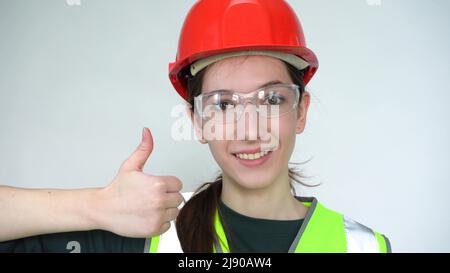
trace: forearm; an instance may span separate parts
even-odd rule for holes
[[[4,241],[36,235],[50,233],[91,230],[100,228],[96,220],[95,212],[96,196],[98,189],[61,190],[49,189],[23,189],[4,186],[0,186],[0,241]]]

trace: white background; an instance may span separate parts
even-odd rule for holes
[[[449,181],[450,146],[449,103],[450,40],[448,35],[450,2],[446,0],[339,0],[290,0],[302,22],[309,46],[319,57],[320,69],[308,87],[313,96],[306,132],[299,136],[292,161],[299,162],[314,158],[302,167],[305,174],[313,177],[308,182],[324,184],[313,190],[298,189],[304,195],[315,195],[328,207],[341,212],[389,237],[395,252],[450,252]],[[145,168],[148,173],[178,176],[184,183],[184,191],[190,191],[201,183],[213,178],[219,169],[209,153],[207,146],[190,141],[177,142],[171,138],[172,108],[182,102],[170,84],[167,75],[167,66],[175,57],[178,35],[185,15],[194,1],[155,1],[81,0],[79,5],[69,5],[66,0],[27,1],[23,0],[0,0],[0,183],[20,187],[80,188],[105,186],[114,177],[121,163],[137,147],[143,125],[151,128],[155,141],[155,149]]]

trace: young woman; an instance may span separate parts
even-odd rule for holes
[[[157,177],[142,173],[142,168],[154,145],[149,130],[144,128],[142,144],[122,165],[116,178],[107,188],[75,191],[56,191],[50,190],[32,191],[2,187],[0,206],[5,217],[0,226],[3,241],[0,245],[2,251],[148,252],[390,252],[390,244],[386,237],[344,216],[325,207],[314,198],[296,197],[292,186],[299,176],[287,166],[296,142],[296,134],[301,134],[305,127],[310,98],[305,86],[317,70],[318,62],[313,52],[306,47],[302,28],[292,8],[284,0],[200,0],[191,9],[182,28],[176,61],[169,66],[169,77],[177,92],[188,102],[190,114],[201,142],[208,145],[223,173],[213,182],[204,184],[194,193],[183,194],[186,202],[179,212],[181,183],[176,177]],[[17,238],[44,233],[53,233],[22,239]],[[44,213],[51,219],[40,219]],[[175,219],[175,225],[169,225]]]

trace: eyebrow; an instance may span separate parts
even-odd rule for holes
[[[282,84],[284,83],[278,80],[272,80],[262,85],[255,90],[258,90],[264,88],[271,85],[278,84]],[[209,92],[203,93],[202,91],[202,94],[208,94],[208,96],[214,95],[216,93],[222,91],[232,91],[234,90],[222,89],[217,89],[219,90],[214,90]]]
[[[261,89],[268,86],[275,84],[282,84],[282,82],[278,80],[273,80],[271,81],[266,83],[257,88],[257,89]]]

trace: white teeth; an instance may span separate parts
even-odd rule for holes
[[[262,151],[257,153],[251,154],[242,153],[234,154],[239,158],[249,160],[255,160],[260,158],[268,154],[270,152],[268,151]]]

